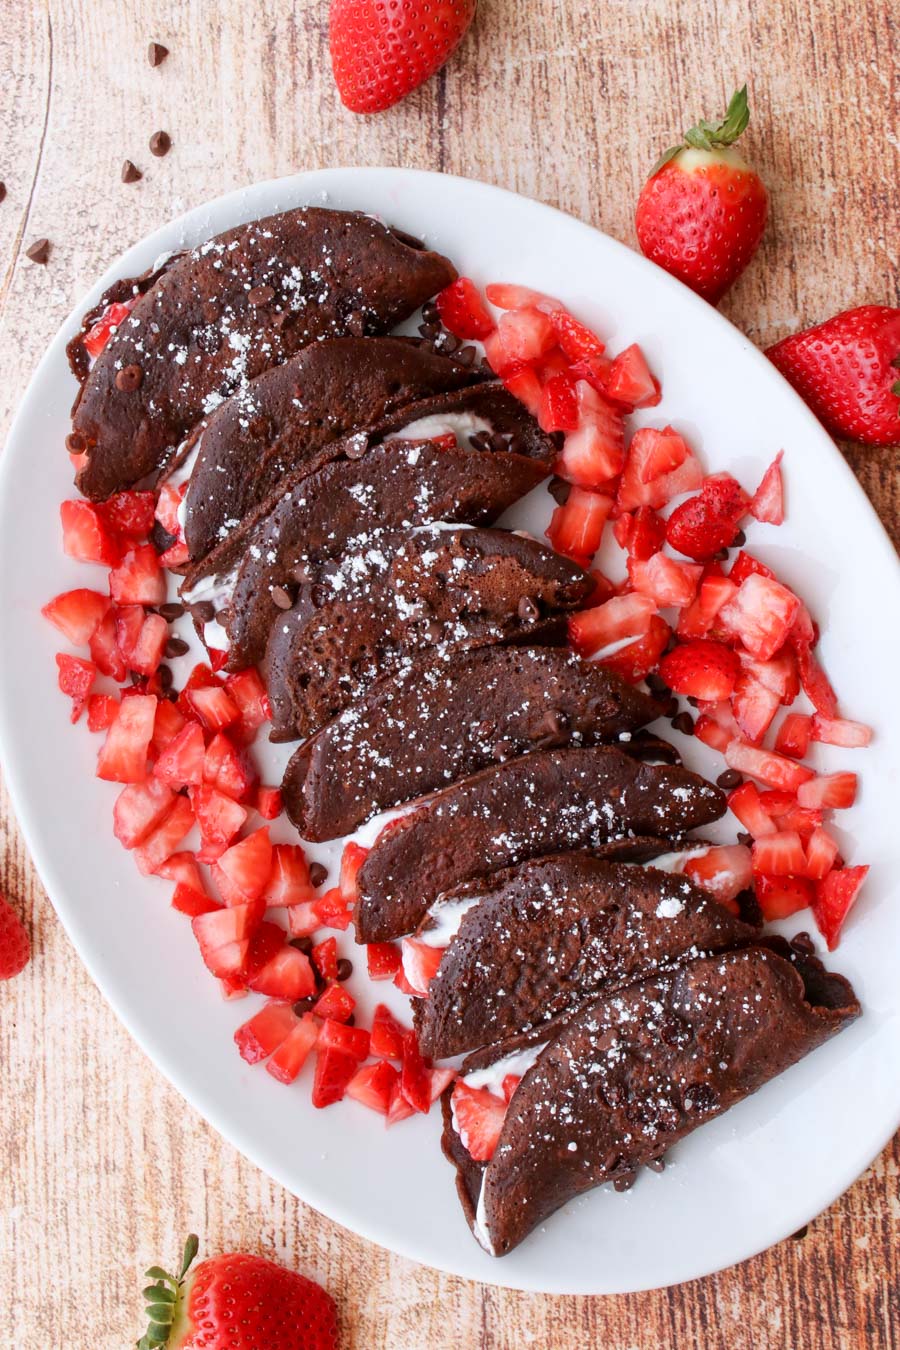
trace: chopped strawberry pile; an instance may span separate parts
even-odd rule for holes
[[[662,390],[640,347],[633,344],[617,355],[554,298],[511,284],[488,285],[483,298],[470,280],[462,279],[450,291],[466,297],[466,315],[478,314],[478,334],[466,318],[458,331],[452,299],[438,305],[445,323],[459,338],[481,337],[490,367],[561,442],[555,471],[561,481],[547,534],[554,547],[588,569],[610,534],[626,555],[624,580],[617,584],[596,571],[597,587],[587,606],[570,620],[570,643],[584,657],[594,657],[634,683],[650,676],[694,705],[699,715],[679,714],[679,725],[722,754],[730,770],[748,778],[729,795],[731,808],[752,842],[752,880],[765,918],[778,919],[809,906],[831,949],[868,869],[845,867],[823,814],[854,804],[858,782],[854,772],[819,773],[802,762],[817,743],[851,749],[869,744],[871,728],[839,716],[837,697],[815,653],[819,632],[801,598],[768,567],[743,549],[745,528],[755,521],[778,527],[786,516],[781,450],[751,492],[728,473],[707,474],[684,436],[670,425],[639,427],[628,437],[627,416],[635,409],[656,407]],[[426,992],[434,958],[404,942],[401,987]],[[793,707],[800,697],[808,701],[810,712]],[[490,306],[499,311],[488,330]],[[740,550],[729,565],[729,549]]]

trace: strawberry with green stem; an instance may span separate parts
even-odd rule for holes
[[[724,118],[716,123],[703,120],[685,134],[684,141],[668,150],[657,164],[641,192],[636,209],[636,229],[642,253],[715,305],[746,267],[759,246],[768,214],[768,195],[761,179],[733,147],[750,122],[746,85],[733,95]]]
[[[208,1259],[190,1270],[200,1244],[195,1234],[187,1239],[177,1276],[153,1265],[145,1275],[154,1282],[144,1289],[149,1327],[136,1346],[141,1350],[267,1350],[336,1350],[338,1342],[336,1307],[330,1295],[313,1281],[257,1255],[230,1253]]]

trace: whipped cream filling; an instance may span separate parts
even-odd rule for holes
[[[471,412],[434,414],[417,419],[385,437],[385,442],[410,439],[429,439],[448,434],[454,434],[458,444],[472,436],[485,432],[493,435],[493,426],[487,421]]]
[[[417,934],[417,940],[427,947],[446,948],[458,932],[465,914],[479,904],[484,897],[480,895],[473,895],[458,901],[438,901],[429,912],[430,926]]]
[[[422,806],[422,801],[418,800],[385,810],[372,817],[361,826],[352,836],[355,843],[365,848],[371,848],[375,842],[382,829],[393,821],[400,819]]]
[[[683,873],[685,863],[694,858],[706,856],[711,846],[705,845],[697,848],[665,853],[639,864],[644,867],[649,867],[669,873]]]
[[[201,577],[193,587],[181,595],[184,603],[189,606],[207,602],[212,604],[216,612],[213,618],[204,624],[202,637],[207,649],[228,650],[230,643],[227,632],[217,616],[227,607],[232,597],[237,579],[238,568],[234,567],[229,573]]]
[[[176,514],[182,537],[184,537],[187,498],[189,490],[189,482],[199,454],[202,437],[200,437],[192,449],[169,475],[166,480],[168,484],[177,488],[188,482],[188,486],[179,503]]]

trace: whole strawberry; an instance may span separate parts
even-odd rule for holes
[[[685,134],[684,142],[670,149],[658,163],[640,195],[636,210],[636,229],[642,253],[715,305],[746,267],[759,246],[767,218],[768,196],[760,177],[732,147],[750,122],[746,86],[734,93],[723,121],[714,124],[704,120]]]
[[[817,326],[787,338],[767,349],[767,355],[833,435],[873,446],[900,445],[900,309],[873,305],[848,310]]]
[[[29,940],[25,929],[19,916],[4,897],[0,894],[0,980],[9,979],[20,973],[28,962],[30,954]]]
[[[154,1283],[144,1289],[150,1326],[138,1343],[138,1350],[166,1347],[170,1350],[336,1350],[338,1343],[336,1308],[332,1297],[317,1284],[262,1257],[245,1254],[226,1254],[208,1259],[189,1272],[200,1243],[193,1234],[186,1241],[179,1275],[173,1276],[156,1266],[145,1273]]]
[[[360,113],[375,113],[391,107],[439,70],[458,46],[474,17],[477,0],[367,0],[331,0],[329,39],[333,72],[341,99],[349,110]]]

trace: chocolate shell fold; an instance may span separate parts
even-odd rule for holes
[[[643,763],[615,748],[600,746],[541,751],[483,770],[438,793],[395,823],[377,839],[358,873],[359,898],[356,909],[356,933],[358,942],[388,940],[413,932],[438,896],[464,883],[534,857],[598,845],[631,835],[677,837],[723,816],[726,806],[723,791],[680,766]]]
[[[639,1167],[660,1158],[679,1140],[750,1095],[848,1025],[860,1012],[850,983],[828,972],[813,958],[796,958],[778,938],[766,944],[699,958],[666,973],[584,1005],[555,1031],[513,1093],[494,1155],[487,1164],[472,1161],[456,1128],[449,1089],[444,1098],[444,1152],[457,1168],[457,1187],[466,1217],[480,1241],[497,1256],[508,1253],[553,1212],[573,1198],[607,1181],[629,1181]],[[488,1066],[524,1044],[521,1038],[468,1057],[462,1073]]]

